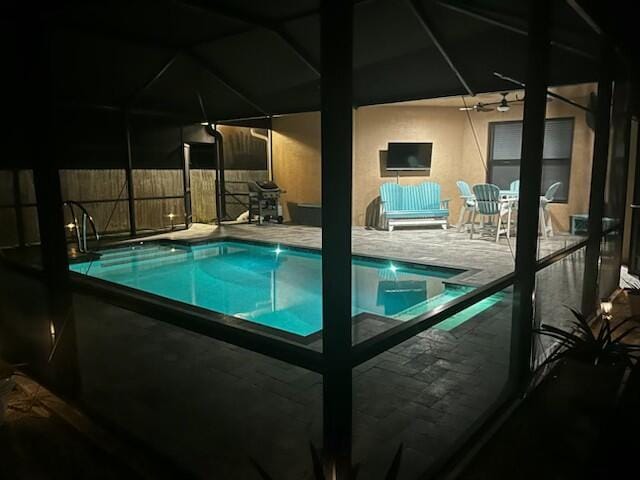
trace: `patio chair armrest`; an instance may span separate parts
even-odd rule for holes
[[[449,207],[449,205],[450,199],[443,199],[445,200],[441,200],[441,208],[448,209]]]

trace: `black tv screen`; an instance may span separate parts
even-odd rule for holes
[[[432,143],[388,143],[387,166],[387,170],[426,170],[431,168]]]

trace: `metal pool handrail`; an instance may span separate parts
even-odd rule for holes
[[[76,233],[79,252],[86,253],[88,252],[87,243],[87,220],[91,226],[96,242],[100,239],[93,217],[91,216],[83,205],[76,201],[70,200],[64,202],[64,206],[68,207],[71,215]],[[79,224],[75,211],[74,206],[80,209],[82,213],[82,225]]]

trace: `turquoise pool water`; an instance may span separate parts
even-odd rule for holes
[[[322,326],[321,257],[319,253],[270,245],[261,245],[235,241],[221,241],[197,246],[174,246],[153,243],[103,251],[98,261],[71,264],[73,271],[235,317],[297,335],[307,336],[320,331]],[[353,258],[352,312],[354,316],[366,312],[403,321],[411,319],[468,292],[470,288],[445,285],[444,281],[462,272],[454,269],[433,268],[361,258]],[[449,323],[455,326],[470,317],[463,316]]]

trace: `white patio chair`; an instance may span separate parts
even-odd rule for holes
[[[558,190],[562,184],[561,182],[555,182],[547,190],[544,195],[540,197],[539,217],[540,227],[540,231],[544,239],[547,239],[549,235],[553,236],[554,234],[552,219],[548,207],[549,204],[553,201]]]
[[[470,187],[467,182],[460,180],[456,182],[456,184],[463,203],[461,207],[457,225],[459,233],[460,232],[464,231],[465,227],[471,223],[471,219],[475,208],[475,197],[472,192]],[[464,217],[467,213],[467,222],[464,222]]]

